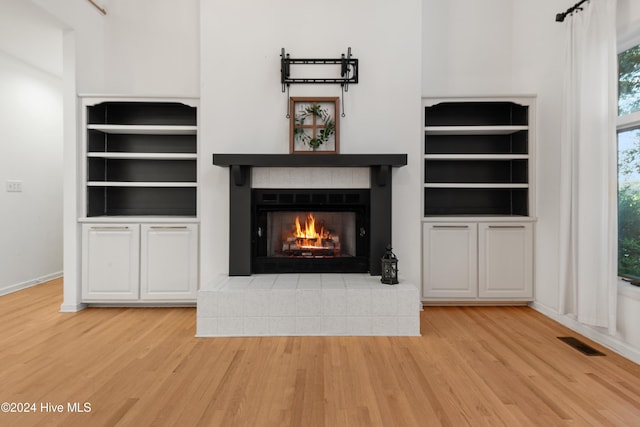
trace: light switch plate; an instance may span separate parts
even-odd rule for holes
[[[22,181],[18,180],[7,180],[6,183],[6,191],[9,192],[22,192]]]

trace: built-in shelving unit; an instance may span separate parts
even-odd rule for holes
[[[86,182],[86,217],[151,216],[174,216],[195,217],[197,206],[197,118],[196,107],[180,101],[153,101],[88,99],[86,103]]]
[[[432,100],[425,108],[424,181],[424,217],[465,215],[494,216],[529,216],[530,202],[529,106],[507,101]]]
[[[494,98],[440,98],[424,99],[423,195],[423,298],[428,302],[445,302],[530,301],[533,296],[533,223],[535,219],[534,176],[534,129],[535,97],[498,97]]]
[[[198,285],[198,260],[199,230],[197,210],[198,183],[197,178],[198,150],[197,102],[193,99],[177,99],[94,97],[82,97],[82,120],[83,124],[80,191],[83,196],[80,217],[82,233],[81,269],[83,303],[116,304],[195,304]]]

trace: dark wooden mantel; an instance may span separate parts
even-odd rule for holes
[[[407,162],[407,154],[213,154],[213,164],[220,166],[242,165],[246,166],[267,167],[365,167],[377,165],[386,165],[394,167],[406,166]]]
[[[213,164],[219,166],[227,166],[231,168],[231,175],[237,187],[243,185],[250,167],[367,167],[376,168],[376,182],[381,186],[387,182],[386,177],[391,167],[401,167],[407,165],[407,154],[286,154],[213,154]]]
[[[391,168],[407,166],[407,154],[258,154],[212,154],[213,165],[230,168],[230,235],[235,237],[230,240],[229,275],[251,275],[251,167],[369,167],[371,183],[370,194],[370,251],[369,262],[371,275],[381,275],[380,257],[384,254],[386,245],[392,244],[391,221],[392,206],[391,193]]]

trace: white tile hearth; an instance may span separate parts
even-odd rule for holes
[[[418,289],[414,284],[404,283],[390,286],[380,283],[379,277],[360,274],[271,274],[243,277],[222,277],[199,290],[197,306],[197,337],[239,336],[323,336],[352,335],[418,336],[420,332],[419,315],[421,306]]]

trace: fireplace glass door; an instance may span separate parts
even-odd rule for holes
[[[251,267],[252,273],[352,273],[369,272],[369,191],[360,189],[309,189],[303,190],[281,189],[253,189],[252,194],[252,252]]]
[[[356,216],[354,212],[333,212],[277,211],[267,213],[267,257],[305,258],[327,258],[350,257],[356,256]]]

